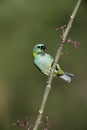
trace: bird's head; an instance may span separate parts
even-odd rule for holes
[[[35,58],[37,54],[43,54],[43,52],[44,52],[46,48],[44,44],[40,43],[39,43],[35,45],[33,49],[33,55]]]

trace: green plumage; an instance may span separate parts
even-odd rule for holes
[[[44,74],[48,76],[50,73],[50,71],[54,61],[54,58],[50,55],[46,53],[45,52],[46,48],[44,44],[38,43],[40,44],[35,45],[33,49],[34,63],[40,71]],[[69,73],[65,73],[60,67],[59,64],[57,64],[55,69],[54,76],[58,76],[68,82],[71,82],[71,80],[74,75]]]

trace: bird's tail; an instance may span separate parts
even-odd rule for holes
[[[70,73],[64,72],[64,75],[58,76],[61,78],[69,83],[70,83],[72,79],[74,76],[75,75]]]

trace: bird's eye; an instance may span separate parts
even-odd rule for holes
[[[47,49],[46,48],[45,46],[39,46],[36,48],[43,50]]]
[[[39,45],[38,48],[41,48]]]

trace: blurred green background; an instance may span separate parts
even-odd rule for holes
[[[58,47],[59,37],[60,33],[56,31],[56,27],[67,24],[71,13],[76,3],[76,0],[36,0],[38,1],[30,0],[0,0],[0,130],[21,130],[24,128],[14,127],[13,128],[12,123],[17,121],[18,119],[23,120],[25,116],[28,116],[31,123],[34,124],[44,91],[46,82],[47,81],[47,77],[43,75],[37,70],[33,64],[33,60],[32,51],[34,45],[38,42],[42,42],[47,46],[47,50],[51,55],[55,56]],[[50,130],[87,130],[87,69],[86,71],[87,63],[87,42],[86,44],[87,38],[87,1],[83,0],[76,17],[69,35],[73,39],[79,41],[81,46],[77,49],[72,45],[68,45],[64,46],[63,51],[69,51],[69,55],[65,55],[60,58],[60,62],[61,66],[64,70],[75,74],[75,77],[70,85],[58,78],[55,78],[53,82],[53,87],[49,96],[45,110],[44,115],[48,115],[49,118],[52,124]]]

